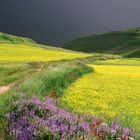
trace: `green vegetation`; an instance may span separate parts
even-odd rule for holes
[[[137,49],[135,50],[125,54],[124,56],[129,58],[136,57],[140,57],[140,49]]]
[[[121,31],[117,31],[106,33],[99,35],[94,35],[86,37],[79,38],[72,41],[68,42],[63,45],[62,46],[67,49],[79,51],[86,52],[91,52],[115,54],[121,54],[125,56],[126,57],[140,57],[140,28],[136,28],[134,29]]]
[[[71,62],[55,62],[45,65],[43,70],[38,74],[31,77],[25,80],[20,86],[20,88],[21,92],[32,95],[35,94],[36,94],[40,97],[44,97],[48,95],[54,96],[55,97],[59,97],[63,95],[63,91],[66,87],[70,86],[68,85],[77,79],[77,78],[82,76],[83,75],[92,71],[92,68],[89,67],[85,65],[77,63],[74,63],[70,61]]]
[[[28,43],[32,44],[30,43],[36,43],[34,41],[28,38],[19,37],[11,35],[10,35],[3,33],[0,32],[0,43],[4,43],[17,44],[30,44]]]
[[[117,60],[117,59],[121,60],[125,59],[121,56],[117,55],[106,54],[92,53],[92,56],[90,56],[82,58],[80,58],[75,60],[79,60],[79,61],[84,63],[87,64],[92,63],[90,64],[95,63],[99,61],[99,62],[102,61],[100,62],[104,61],[108,60],[106,61],[111,60]]]
[[[68,87],[70,84],[83,75],[92,71],[93,69],[88,66],[70,61],[70,62],[65,61],[63,62],[56,62],[42,63],[44,66],[35,73],[29,75],[25,77],[24,76],[24,80],[22,79],[18,85],[13,89],[4,94],[1,94],[0,97],[0,117],[2,117],[2,119],[11,108],[11,104],[8,104],[13,101],[15,102],[20,98],[22,98],[21,93],[25,93],[27,98],[29,98],[33,96],[34,95],[40,98],[45,98],[43,97],[49,96],[54,98],[59,97],[61,97],[63,94],[64,89]]]
[[[124,126],[128,126],[134,128],[139,132],[140,115],[139,104],[140,96],[139,98],[140,68],[140,58],[125,58],[119,55],[113,55],[120,53],[128,57],[139,56],[138,37],[140,31],[135,29],[136,30],[130,30],[119,32],[113,32],[93,37],[98,40],[96,45],[102,46],[93,50],[96,52],[101,52],[102,54],[98,53],[94,53],[90,54],[86,53],[81,53],[53,47],[37,44],[34,41],[0,33],[0,87],[15,83],[15,86],[5,93],[0,93],[0,132],[5,133],[6,127],[6,114],[12,110],[11,106],[11,102],[16,102],[23,99],[31,99],[34,95],[42,100],[44,97],[48,96],[55,99],[62,99],[62,101],[66,104],[60,107],[66,108],[65,106],[69,107],[76,112],[82,112],[97,115],[105,115],[109,122],[114,116],[119,115]],[[106,47],[104,47],[102,43],[106,41]],[[122,51],[118,51],[121,47],[123,43]],[[84,39],[84,40],[90,44],[89,40]],[[111,53],[109,54],[104,54],[102,53]]]
[[[41,67],[41,63],[34,63],[36,62],[32,63],[34,62],[30,63],[10,63],[6,62],[8,63],[2,63],[1,61],[0,66],[0,86],[2,86],[14,83],[15,82],[17,82],[17,80],[21,80],[21,79],[25,78],[25,76],[29,75],[29,74],[37,71],[37,69]]]

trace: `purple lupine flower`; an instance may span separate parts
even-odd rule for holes
[[[66,133],[64,132],[63,131],[61,138],[61,140],[65,140]]]
[[[52,124],[51,128],[54,133],[57,133],[59,130],[58,126],[56,124]]]
[[[89,127],[90,126],[86,123],[83,123],[79,125],[84,131],[88,131]]]
[[[113,122],[110,128],[110,130],[108,126],[104,121],[100,122],[100,125],[96,125],[93,126],[92,122],[96,122],[94,123],[97,124],[98,120],[100,120],[97,116],[85,115],[78,115],[71,113],[68,111],[64,109],[59,108],[56,106],[56,102],[52,99],[47,97],[45,101],[41,101],[37,98],[33,98],[32,100],[19,102],[19,103],[15,105],[18,107],[18,112],[14,111],[10,112],[11,113],[7,115],[9,128],[8,131],[10,135],[14,136],[16,140],[29,140],[40,139],[42,138],[44,134],[48,136],[50,135],[56,137],[62,136],[61,137],[60,139],[64,140],[68,138],[74,139],[77,134],[77,138],[80,138],[81,135],[83,135],[85,139],[88,139],[94,131],[96,131],[96,135],[95,136],[99,137],[104,137],[104,135],[109,134],[111,133],[113,136],[117,138],[117,136],[124,137],[129,136],[133,137],[134,136],[133,131],[129,131],[131,130],[125,127],[122,135],[122,130],[123,130],[121,126],[118,122],[117,119]]]
[[[128,129],[130,128],[124,128],[124,133],[125,135],[129,135],[130,130]]]
[[[78,116],[76,115],[72,115],[72,120],[76,122],[78,121]]]
[[[38,105],[42,102],[37,98],[33,98],[32,101],[33,104]]]
[[[121,131],[121,129],[120,125],[113,122],[111,126],[110,130],[112,134],[112,135],[116,135],[117,131]]]
[[[53,101],[53,99],[48,97],[46,97],[46,102],[48,103],[52,103]]]
[[[45,126],[46,125],[46,121],[42,119],[39,121],[39,125],[41,126]]]
[[[62,133],[67,132],[68,128],[68,125],[62,124],[61,125],[61,131]]]
[[[33,110],[29,112],[29,115],[32,117],[34,117],[35,113],[35,111]]]
[[[33,124],[31,124],[28,129],[30,131],[28,132],[33,132],[34,128],[35,130],[35,125]]]
[[[112,135],[116,135],[117,131],[116,129],[112,128],[111,127],[111,131]]]
[[[71,134],[76,131],[77,127],[76,125],[70,124],[70,132]]]

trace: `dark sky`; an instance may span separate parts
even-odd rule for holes
[[[78,37],[83,36],[100,33],[114,30],[118,30],[128,28],[140,26],[140,0],[0,0],[0,31],[21,36],[26,36],[31,38],[41,43],[58,45],[64,42]]]

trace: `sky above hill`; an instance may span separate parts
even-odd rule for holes
[[[40,43],[55,45],[59,45],[67,41],[74,39],[78,37],[101,33],[110,31],[114,30],[118,30],[136,27],[140,26],[140,0],[0,0],[0,31],[16,35],[29,37]]]

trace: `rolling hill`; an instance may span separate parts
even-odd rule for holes
[[[32,40],[31,39],[14,36],[2,33],[0,33],[0,61],[6,61],[15,62],[31,61],[50,61],[67,60],[79,58],[90,56],[90,54],[77,52],[71,51],[56,47],[52,47],[44,45],[38,44]]]
[[[113,123],[121,128],[115,132],[121,140],[125,129],[132,133],[131,137],[135,139],[134,133],[140,132],[139,126],[140,118],[139,100],[140,98],[139,94],[140,86],[139,88],[140,78],[140,58],[124,58],[119,55],[92,53],[87,53],[72,51],[61,48],[38,44],[30,39],[18,37],[1,33],[0,38],[0,115],[0,139],[13,139],[11,138],[22,139],[24,135],[30,137],[24,139],[61,139],[61,129],[63,126],[67,128],[64,133],[68,139],[93,139],[99,138],[99,133],[93,135],[93,128],[96,130],[101,130],[101,126],[106,126],[104,135],[106,139],[117,138],[111,131]],[[137,45],[140,43],[135,43],[131,46],[136,46],[135,49],[131,50],[129,55],[137,55],[139,51]],[[101,47],[100,52],[104,49],[102,52],[114,53],[108,51]],[[114,119],[114,117],[119,115],[120,120],[117,125],[118,117]],[[119,38],[117,39],[122,41],[118,41],[118,44],[123,42],[123,39]],[[55,122],[51,125],[47,122],[51,120]],[[70,132],[69,130],[69,126],[74,126]],[[122,35],[128,41],[128,36]],[[58,119],[63,121],[58,124]],[[110,50],[114,48],[108,43],[110,46]],[[82,122],[86,120],[89,121],[88,123]],[[97,125],[93,126],[94,120]],[[55,106],[51,103],[57,102]],[[61,110],[58,112],[57,106]],[[129,37],[131,39],[137,37]],[[115,44],[115,40],[111,43]],[[108,41],[105,38],[104,41]],[[50,116],[51,113],[54,116]],[[100,116],[106,116],[104,118]],[[128,31],[133,32],[137,31]]]
[[[132,29],[120,31],[115,31],[106,33],[99,35],[94,35],[86,37],[79,38],[71,41],[69,42],[64,43],[62,46],[63,48],[77,51],[88,52],[104,53],[115,54],[121,54],[127,57],[140,57],[140,28],[134,28]]]
[[[31,39],[27,38],[19,37],[12,35],[11,35],[4,33],[0,32],[0,43],[5,43],[18,44],[23,43],[21,44],[25,43],[23,44],[28,43],[34,43],[36,42]]]

